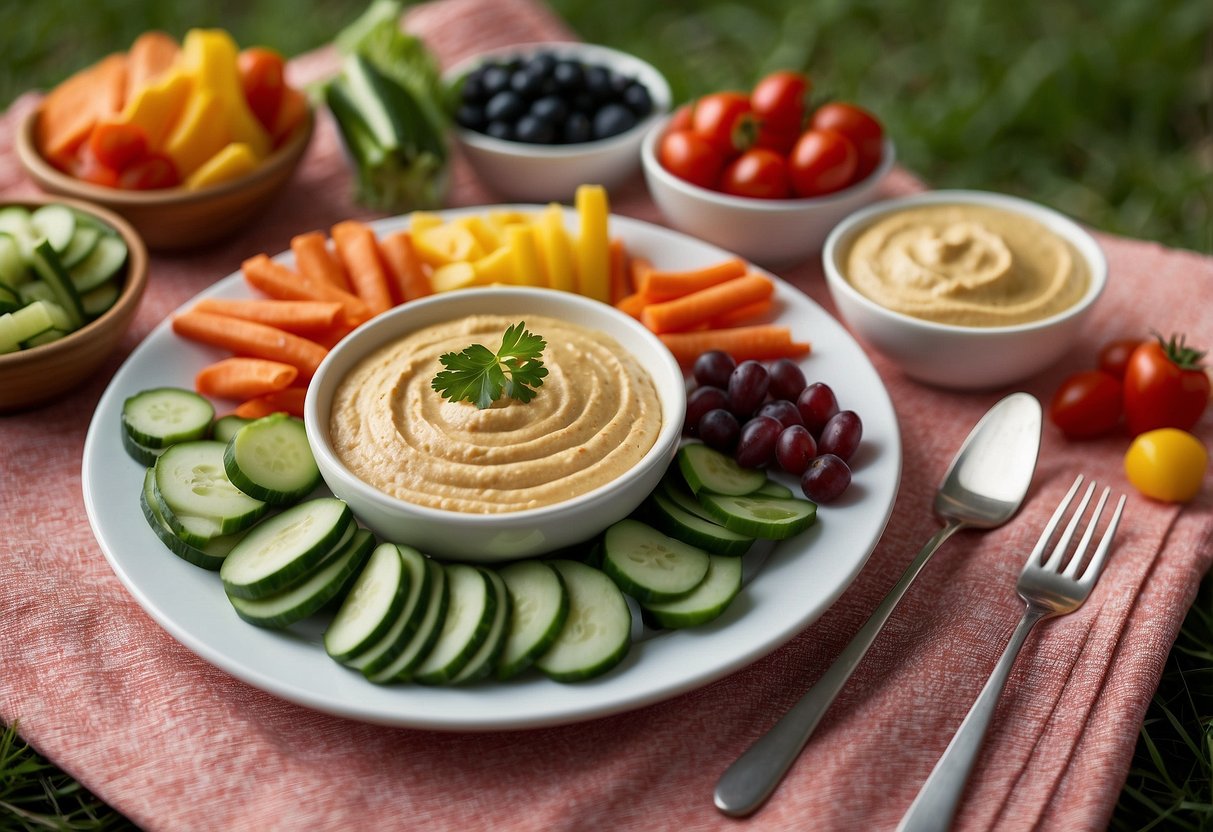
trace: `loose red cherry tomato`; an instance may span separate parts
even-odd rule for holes
[[[1142,342],[1137,339],[1123,339],[1108,343],[1101,349],[1098,359],[1098,367],[1105,372],[1123,380],[1128,362],[1132,353]]]
[[[166,156],[156,153],[149,153],[142,159],[134,163],[121,172],[119,176],[119,187],[130,190],[146,190],[175,187],[180,184],[180,178],[172,161]]]
[[[854,144],[858,154],[858,162],[855,173],[855,180],[863,179],[879,164],[883,151],[883,129],[879,121],[865,110],[855,105],[839,102],[831,102],[817,109],[811,118],[810,127],[817,129],[831,129],[843,134]]]
[[[797,142],[789,158],[789,166],[793,190],[798,196],[805,197],[819,196],[839,190],[852,181],[857,165],[857,152],[851,141],[837,131],[829,129],[810,129],[803,134]]]
[[[667,126],[667,132],[671,132],[692,129],[692,115],[694,107],[694,103],[688,103],[677,108],[673,113]]]
[[[148,151],[148,141],[145,131],[139,125],[128,123],[102,121],[96,124],[89,135],[88,146],[94,158],[103,165],[116,170],[121,170],[144,156]]]
[[[738,196],[767,199],[784,199],[790,196],[790,183],[786,159],[770,149],[754,148],[747,151],[726,166],[721,177],[721,190],[725,193]]]
[[[714,189],[718,186],[724,157],[720,150],[692,130],[666,132],[661,142],[658,155],[661,165],[674,175],[700,187]]]
[[[748,145],[744,133],[747,121],[753,118],[749,99],[745,94],[737,92],[721,92],[703,96],[695,105],[692,118],[694,132],[717,148],[727,157],[731,156],[738,150]]]
[[[70,172],[73,177],[80,180],[104,187],[119,188],[119,171],[100,162],[91,151],[89,144],[85,143],[81,147],[78,155],[73,161]]]
[[[237,61],[243,90],[247,102],[257,120],[268,130],[273,129],[285,86],[284,72],[285,68],[283,57],[276,51],[262,47],[252,47],[242,51]]]
[[[1091,370],[1077,373],[1067,378],[1058,389],[1050,403],[1049,418],[1067,438],[1076,439],[1092,438],[1109,433],[1118,426],[1122,413],[1122,384],[1116,377],[1100,370]]]
[[[1208,403],[1210,392],[1210,380],[1200,364],[1205,353],[1187,346],[1182,336],[1174,336],[1167,342],[1158,335],[1157,340],[1141,344],[1132,353],[1127,363],[1124,380],[1124,407],[1129,433],[1134,436],[1157,428],[1172,427],[1186,432],[1196,424]]]
[[[788,70],[780,70],[767,75],[756,84],[750,96],[752,110],[762,123],[776,133],[798,132],[802,129],[805,113],[805,98],[811,87],[809,79],[801,73]]]

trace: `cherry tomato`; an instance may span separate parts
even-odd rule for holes
[[[273,129],[285,86],[284,72],[285,68],[283,57],[276,51],[262,47],[254,47],[243,50],[239,55],[238,64],[242,88],[247,102],[257,120],[268,130]]]
[[[696,104],[692,115],[693,131],[718,149],[728,158],[745,145],[745,138],[742,131],[746,130],[746,122],[753,119],[749,98],[745,94],[737,92],[721,92],[703,96]]]
[[[172,161],[166,156],[156,153],[149,153],[142,159],[134,163],[121,172],[119,176],[119,187],[129,190],[147,190],[174,187],[180,184],[180,178]]]
[[[772,150],[786,157],[790,154],[801,134],[799,129],[778,129],[766,123],[758,125],[752,146]]]
[[[120,171],[144,156],[148,151],[148,141],[145,131],[139,125],[119,122],[98,122],[89,135],[88,146],[94,158],[102,165]]]
[[[738,196],[767,199],[784,199],[790,196],[790,184],[787,164],[784,157],[771,150],[754,148],[745,152],[726,166],[721,177],[720,189],[725,193]]]
[[[667,131],[670,132],[692,129],[692,115],[694,107],[694,103],[688,103],[677,108],[673,113],[667,126]]]
[[[765,126],[777,132],[788,132],[799,133],[803,124],[805,113],[805,98],[811,87],[809,79],[801,73],[788,70],[780,70],[767,75],[756,84],[750,95],[750,101],[753,112]]]
[[[839,132],[829,129],[810,129],[803,134],[797,142],[789,158],[789,164],[793,190],[800,197],[810,197],[830,193],[845,187],[852,179],[857,165],[857,152],[852,142]]]
[[[700,187],[714,189],[718,186],[721,170],[724,164],[724,157],[720,150],[693,131],[684,130],[665,133],[660,144],[658,158],[663,167],[676,176]]]
[[[1099,369],[1123,380],[1130,355],[1142,342],[1137,339],[1123,339],[1108,343],[1101,349],[1098,359]]]
[[[1193,427],[1202,415],[1210,396],[1210,380],[1200,365],[1204,353],[1187,346],[1182,336],[1173,336],[1167,343],[1158,335],[1157,340],[1141,344],[1130,355],[1126,368],[1124,382],[1124,407],[1129,433],[1134,436],[1156,428],[1171,427],[1186,431]]]
[[[1187,502],[1199,492],[1208,462],[1208,452],[1197,438],[1185,431],[1173,428],[1160,428],[1142,433],[1133,440],[1124,458],[1125,473],[1131,484],[1147,497],[1164,502]]]
[[[1123,402],[1122,384],[1115,376],[1099,370],[1092,370],[1077,373],[1067,378],[1059,387],[1050,403],[1049,418],[1067,438],[1076,439],[1092,438],[1109,433],[1117,427],[1122,415]]]
[[[86,182],[104,187],[119,188],[119,171],[100,162],[91,151],[87,142],[80,149],[79,155],[75,158],[69,171],[73,177]]]
[[[811,118],[810,127],[817,129],[831,129],[843,134],[854,144],[858,154],[858,162],[855,172],[855,180],[864,178],[879,164],[883,151],[883,129],[879,121],[864,109],[852,104],[837,102],[831,102],[817,109]]]

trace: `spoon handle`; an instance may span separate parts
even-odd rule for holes
[[[823,716],[871,645],[905,592],[934,552],[956,531],[965,525],[960,521],[950,520],[926,544],[869,618],[818,681],[772,728],[731,764],[718,781],[714,794],[716,808],[728,816],[743,817],[757,810],[775,789],[799,754]]]

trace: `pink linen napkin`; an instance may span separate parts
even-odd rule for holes
[[[153,257],[151,282],[134,327],[94,381],[57,403],[0,421],[0,514],[5,521],[0,543],[0,718],[102,798],[146,829],[734,829],[891,829],[909,804],[981,687],[1022,611],[1012,586],[1045,519],[1077,471],[1131,493],[1121,535],[1100,585],[1081,611],[1038,628],[1015,667],[958,819],[958,829],[1103,829],[1123,783],[1139,726],[1177,629],[1213,554],[1213,488],[1183,509],[1150,502],[1132,493],[1120,470],[1123,437],[1070,445],[1048,426],[1032,492],[1021,516],[1000,530],[953,537],[921,575],[770,804],[747,822],[725,819],[710,805],[718,774],[820,675],[937,527],[930,510],[933,491],[955,449],[983,412],[1007,391],[963,395],[919,386],[879,357],[874,360],[896,405],[904,443],[903,483],[887,531],[861,575],[823,618],[782,648],[738,673],[681,697],[626,714],[565,727],[510,733],[450,734],[378,727],[308,711],[241,683],[181,647],[143,612],[109,569],[88,527],[79,486],[82,445],[92,409],[125,355],[172,310],[255,253],[284,251],[292,234],[367,213],[349,202],[349,178],[332,124],[324,117],[298,176],[259,224],[230,241],[190,255]],[[1109,287],[1078,348],[1059,366],[1022,386],[1045,401],[1065,374],[1090,366],[1100,343],[1153,328],[1187,332],[1196,344],[1213,341],[1213,306],[1189,302],[1213,289],[1213,258],[1098,234],[1111,266]],[[573,36],[553,14],[529,0],[445,0],[412,9],[407,22],[447,64],[488,47]],[[11,151],[14,127],[37,100],[27,95],[0,118],[0,192],[9,197],[33,191]],[[639,178],[611,196],[616,212],[660,222]],[[819,265],[810,263],[782,275],[830,310]],[[494,201],[460,163],[450,201],[456,206]],[[334,55],[323,50],[291,63],[293,81],[313,80],[333,69]],[[902,174],[889,184],[891,193],[917,187]],[[1208,413],[1196,432],[1210,444],[1213,419]]]

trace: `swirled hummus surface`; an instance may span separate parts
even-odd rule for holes
[[[859,234],[844,258],[847,279],[858,291],[888,309],[927,320],[954,325],[985,327],[1013,325],[1044,319],[1071,307],[1083,297],[1091,280],[1085,263],[1068,241],[1032,218],[1009,210],[979,205],[942,204],[911,207],[883,217]]]
[[[528,404],[503,397],[483,411],[468,401],[450,402],[431,388],[431,380],[443,369],[438,357],[479,342],[495,352],[504,333],[519,317],[482,315],[424,328],[376,350],[358,363],[338,385],[333,404],[329,433],[337,455],[355,475],[387,494],[420,505],[468,513],[502,513],[563,502],[612,481],[633,467],[655,443],[661,424],[661,407],[650,374],[610,336],[559,320],[538,316],[525,316],[526,328],[548,342],[541,358],[549,373]]]

